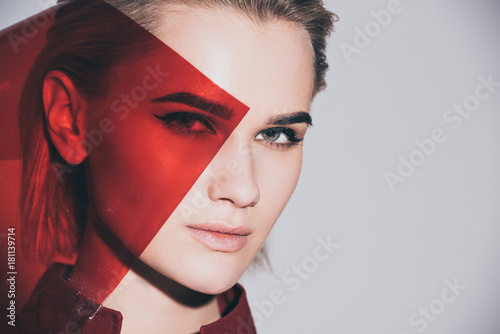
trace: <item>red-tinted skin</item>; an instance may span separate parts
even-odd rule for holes
[[[127,62],[116,65],[112,75],[109,94],[104,98],[94,101],[88,115],[87,158],[85,162],[89,188],[90,203],[89,222],[73,275],[72,285],[85,296],[97,303],[102,303],[115,288],[161,227],[221,147],[230,134],[245,115],[249,108],[219,87],[169,47],[150,33],[151,42],[155,47],[153,53],[132,61],[134,66]],[[155,116],[163,116],[170,112],[187,111],[203,115],[207,112],[177,103],[156,103],[151,100],[164,95],[179,92],[189,92],[224,105],[233,110],[231,121],[211,116],[217,123],[217,136],[201,136],[183,135]],[[12,83],[24,78],[15,68],[28,72],[34,57],[42,46],[39,36],[44,36],[54,13],[50,10],[51,16],[41,12],[38,17],[47,16],[48,24],[41,27],[37,37],[19,45],[21,58],[17,56],[18,66],[10,66],[2,79],[2,97],[17,108],[21,84],[12,88]],[[18,158],[17,142],[13,140],[14,145],[6,145],[1,156]],[[5,34],[2,53],[15,55],[9,38]],[[2,114],[7,119],[16,121],[15,107],[5,108]],[[14,137],[17,127],[11,125],[7,136]],[[22,36],[19,26],[11,32]],[[143,133],[140,138],[128,135],[131,133]],[[139,117],[141,113],[147,113],[150,117]],[[121,178],[115,177],[118,170]],[[35,279],[41,272],[37,266],[38,272]]]
[[[206,49],[199,53],[200,44],[186,46],[178,41],[189,41],[191,36],[203,36],[204,23],[199,31],[176,27],[178,32],[192,31],[168,43],[187,54],[183,54],[223,87],[232,92],[254,108],[217,156],[219,150],[250,109],[219,87],[170,48],[151,35],[151,42],[157,45],[152,53],[116,65],[109,78],[109,91],[104,97],[91,101],[78,116],[85,119],[84,126],[77,131],[86,133],[85,147],[77,147],[79,155],[83,157],[89,189],[89,220],[72,275],[71,285],[86,297],[100,304],[112,293],[106,302],[110,303],[118,285],[139,257],[162,274],[194,290],[216,295],[234,284],[260,247],[292,192],[300,172],[301,146],[288,150],[256,134],[274,125],[267,120],[286,111],[308,110],[312,85],[312,62],[308,52],[309,38],[303,38],[304,46],[295,42],[299,29],[276,25],[265,34],[252,34],[255,51],[250,60],[227,50],[246,50],[247,45],[233,46],[236,37],[232,36],[209,42],[224,50],[220,54],[229,58],[213,58],[217,50]],[[239,252],[228,254],[215,251],[213,245],[207,248],[189,236],[187,226],[219,219],[234,225],[242,225],[249,230],[248,245]],[[188,92],[233,109],[232,119],[226,120],[180,103],[159,103],[152,101],[164,95]],[[191,219],[179,217],[179,210],[172,214],[186,194],[201,189],[211,204]],[[213,186],[206,176],[222,168],[235,157],[242,170],[227,186]],[[173,112],[187,112],[197,114],[196,121],[175,123],[181,119],[160,120]],[[256,27],[248,27],[249,22],[233,21],[239,28],[236,38]],[[289,125],[303,138],[305,124]],[[225,70],[213,72],[210,64],[225,65]],[[208,130],[199,115],[206,115],[213,133]],[[73,162],[73,158],[56,145],[62,156]],[[300,56],[292,57],[282,54],[292,49]],[[212,61],[199,62],[192,52]],[[274,57],[261,58],[274,50]],[[254,210],[261,196],[266,199]],[[188,18],[186,22],[198,22],[198,18]],[[208,172],[199,177],[212,160]],[[218,27],[234,30],[217,22]],[[201,188],[192,187],[197,179]],[[170,254],[169,261],[165,261],[163,254]],[[197,277],[197,283],[185,277]],[[247,148],[248,158],[242,156]],[[287,59],[277,63],[273,59]],[[187,128],[196,130],[196,136]],[[190,205],[191,198],[183,204]],[[254,60],[259,70],[255,71]],[[244,151],[238,151],[240,144]]]
[[[246,106],[218,87],[168,47],[164,45],[156,53],[133,68],[159,68],[168,73],[168,77],[154,89],[149,91],[145,100],[141,102],[125,116],[125,106],[119,113],[117,108],[105,109],[123,92],[131,92],[136,86],[141,85],[143,77],[149,75],[147,71],[128,71],[126,64],[119,66],[117,72],[118,80],[112,89],[119,93],[110,95],[101,105],[105,110],[102,114],[99,110],[92,118],[90,128],[104,118],[109,118],[116,127],[109,139],[105,137],[102,143],[88,156],[88,171],[99,168],[99,173],[90,174],[90,181],[91,206],[112,232],[134,255],[139,256],[162,225],[167,219],[248,110]],[[230,121],[211,116],[209,118],[217,121],[218,136],[203,136],[185,135],[169,126],[154,115],[162,116],[174,112],[193,112],[204,116],[208,113],[177,103],[155,103],[150,100],[164,95],[179,92],[190,92],[225,105],[234,110],[234,116]],[[137,138],[129,133],[142,133],[143,137]],[[147,120],[139,113],[146,113],[150,116]],[[119,170],[120,180],[114,177]],[[102,164],[103,160],[110,164]]]
[[[102,144],[92,145],[85,163],[89,182],[91,224],[105,226],[98,233],[100,237],[94,236],[85,240],[75,267],[74,284],[86,297],[100,304],[116,286],[134,262],[134,257],[126,255],[129,251],[138,258],[162,226],[244,116],[249,108],[216,85],[163,42],[151,55],[134,61],[133,67],[126,62],[117,66],[111,78],[111,91],[107,97],[95,103],[89,113],[88,132],[99,129],[103,132]],[[223,119],[196,108],[173,102],[159,103],[151,100],[170,94],[181,92],[191,93],[225,106],[233,112],[230,120]],[[209,117],[218,135],[198,135],[188,134],[174,122],[167,123],[158,118],[174,112],[188,112]],[[108,244],[115,236],[118,242],[110,246],[98,239],[108,232],[112,233],[103,237]],[[204,129],[200,122],[195,122],[194,128]],[[95,230],[90,225],[89,230],[93,234]]]

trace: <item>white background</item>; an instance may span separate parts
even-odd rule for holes
[[[328,88],[317,97],[313,104],[314,125],[306,139],[302,177],[295,193],[268,240],[273,273],[247,274],[242,278],[260,333],[411,334],[415,333],[500,334],[500,139],[500,86],[455,129],[443,119],[448,109],[474,95],[480,76],[500,83],[500,1],[430,0],[401,0],[400,14],[393,14],[387,26],[377,25],[372,12],[388,8],[388,0],[329,0],[326,5],[341,18],[330,41],[328,55],[331,68],[328,74]],[[392,192],[383,174],[388,171],[397,174],[401,158],[418,157],[416,140],[430,139],[434,128],[441,128],[447,139],[435,148],[403,183],[396,183]],[[42,10],[45,6],[34,0],[5,1],[1,2],[0,29]],[[355,46],[357,31],[371,28],[369,44],[347,58],[341,50],[348,44]],[[328,236],[340,246],[323,261],[314,260],[314,251]],[[441,293],[446,287],[445,281],[462,285],[462,290],[450,304],[442,301]],[[294,265],[311,272],[301,278],[290,271]],[[270,301],[273,291],[282,295],[277,302]],[[428,321],[420,314],[430,307]],[[450,298],[455,295],[448,290],[444,297]],[[283,281],[283,275],[294,282]],[[416,323],[408,321],[412,314]]]

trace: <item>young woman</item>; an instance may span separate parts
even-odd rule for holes
[[[243,288],[236,283],[261,247],[296,186],[301,168],[302,142],[311,120],[309,109],[312,98],[324,87],[326,38],[336,17],[324,8],[321,0],[299,0],[87,1],[74,0],[61,5],[47,37],[47,43],[34,64],[25,85],[20,106],[20,124],[24,151],[21,208],[26,255],[48,264],[60,258],[76,258],[74,265],[53,264],[41,279],[20,315],[21,333],[254,333],[255,329]]]

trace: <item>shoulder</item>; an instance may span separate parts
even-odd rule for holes
[[[122,317],[120,313],[113,310],[107,309],[100,312],[103,307],[84,297],[78,292],[71,287],[66,277],[71,267],[59,263],[51,266],[43,275],[38,282],[30,298],[27,303],[21,310],[19,315],[20,333],[57,333],[61,332],[65,333],[69,332],[74,333],[88,333],[90,329],[88,325],[97,325],[101,328],[106,330],[100,333],[119,333],[121,326]]]
[[[79,292],[73,289],[66,278],[72,267],[62,264],[54,264],[44,274],[38,282],[30,298],[19,314],[20,332],[25,334],[34,333],[53,333],[66,332],[86,334],[96,332],[110,334],[120,334],[123,317],[120,312],[103,307],[82,296]],[[227,334],[236,332],[250,334],[257,333],[244,288],[239,283],[217,297],[221,319],[200,328],[200,334]]]

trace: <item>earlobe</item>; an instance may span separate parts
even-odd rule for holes
[[[52,70],[45,76],[42,92],[43,103],[49,134],[54,145],[63,159],[71,165],[78,165],[87,157],[88,153],[84,144],[85,139],[84,130],[85,129],[88,109],[88,104],[86,100],[75,87],[72,81],[64,72],[57,70]]]

